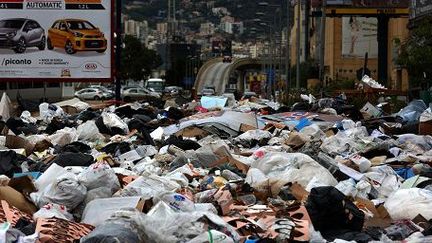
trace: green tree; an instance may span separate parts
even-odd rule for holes
[[[122,51],[121,68],[120,72],[123,80],[131,79],[134,80],[139,80],[143,79],[151,74],[152,70],[160,66],[162,63],[161,57],[154,51],[147,48],[136,38],[132,36],[126,35],[124,41],[125,46]]]
[[[409,37],[405,40],[401,42],[400,40],[395,41],[400,45],[400,54],[397,60],[397,63],[407,68],[409,74],[410,80],[410,86],[415,87],[419,85],[424,79],[424,72],[428,78],[432,80],[432,17],[428,17],[415,24],[415,28],[411,30]]]

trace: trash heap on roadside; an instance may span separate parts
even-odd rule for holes
[[[200,100],[166,107],[154,107],[143,101],[117,106],[106,104],[92,106],[77,99],[52,104],[41,103],[38,112],[20,111],[14,116],[11,102],[4,94],[0,104],[2,119],[0,142],[0,242],[81,242],[85,243],[106,242],[371,242],[432,242],[432,111],[422,101],[414,101],[396,114],[386,117],[380,114],[380,109],[368,103],[361,113],[345,103],[343,96],[318,100],[311,96],[302,96],[307,101],[290,109],[278,103],[256,98],[238,101],[230,97],[204,97]]]

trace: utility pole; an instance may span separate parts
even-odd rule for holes
[[[310,47],[309,34],[310,36],[309,30],[310,22],[309,18],[310,8],[311,10],[310,1],[308,0],[305,1],[304,12],[304,17],[305,15],[304,24],[304,51],[305,61],[308,61],[310,56]]]
[[[291,22],[290,18],[291,16],[290,11],[290,7],[291,5],[290,0],[288,0],[287,3],[287,24],[286,43],[286,54],[285,61],[286,81],[286,85],[287,97],[289,97],[289,92],[291,84],[290,73],[290,44]]]
[[[301,0],[297,0],[297,38],[296,43],[297,53],[296,72],[296,88],[299,89],[300,89],[300,62],[301,52],[300,54],[301,46],[301,42],[300,44],[301,38],[300,39],[301,31],[300,32],[301,25]]]
[[[319,74],[321,97],[323,96],[324,80],[324,75],[325,55],[325,42],[326,16],[326,11],[327,1],[325,0],[322,3],[321,11],[322,13],[321,17],[320,30],[320,57]]]

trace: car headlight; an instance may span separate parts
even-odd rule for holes
[[[12,38],[16,36],[17,32],[15,31],[11,32],[6,34],[6,35],[8,38]]]
[[[78,32],[73,32],[73,35],[76,37],[83,37],[84,35],[82,33]]]

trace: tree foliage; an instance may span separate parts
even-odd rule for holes
[[[151,74],[152,70],[160,66],[162,63],[161,57],[154,51],[147,48],[136,38],[132,36],[126,35],[124,41],[124,49],[122,50],[121,67],[120,73],[123,80],[131,79],[134,80],[140,80],[144,79]]]
[[[400,54],[397,60],[397,64],[404,66],[408,70],[410,78],[410,85],[418,85],[424,78],[424,72],[428,79],[432,79],[432,17],[428,17],[415,24],[415,28],[411,32],[409,37],[404,41],[400,43]]]

